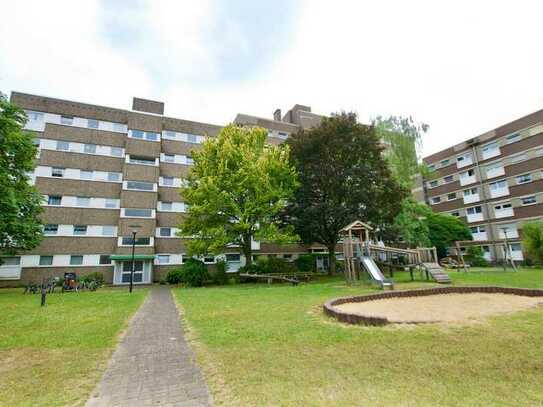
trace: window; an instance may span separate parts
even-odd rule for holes
[[[113,123],[113,127],[114,131],[121,132],[126,132],[125,125],[121,123]]]
[[[190,143],[198,143],[198,137],[196,135],[192,134],[187,134],[187,141]]]
[[[496,211],[507,210],[512,208],[512,207],[511,203],[502,203],[504,204],[499,204],[494,206],[494,210]]]
[[[283,139],[287,139],[288,137],[288,133],[282,132],[278,132],[278,138]]]
[[[16,256],[12,257],[2,257],[1,260],[2,260],[2,264],[0,266],[16,266],[20,265],[20,257]]]
[[[500,151],[497,143],[493,142],[495,143],[488,144],[482,147],[482,156],[483,160],[494,157],[500,154]]]
[[[427,166],[429,167],[427,167],[430,172],[436,171],[435,170],[435,165],[433,164],[429,165]]]
[[[144,139],[144,132],[140,130],[131,130],[131,136],[134,138],[140,139]]]
[[[37,147],[39,148],[40,146],[40,139],[38,138],[33,138],[32,140],[32,144]]]
[[[441,167],[445,167],[445,166],[449,165],[450,161],[449,159],[444,159],[446,160],[442,160],[440,163]]]
[[[173,207],[172,202],[161,202],[160,204],[161,210],[166,211],[172,211]]]
[[[109,255],[100,255],[99,262],[99,264],[103,265],[107,265],[111,264],[111,259]]]
[[[506,143],[509,144],[519,141],[521,138],[520,134],[519,133],[515,133],[515,134],[508,135],[506,138]]]
[[[531,182],[532,180],[531,174],[522,174],[524,175],[517,176],[516,179],[517,184],[522,184]]]
[[[44,266],[52,265],[53,263],[53,256],[40,256],[39,261],[39,265]]]
[[[480,225],[482,226],[478,226],[472,227],[470,228],[471,232],[475,234],[476,233],[481,233],[485,232],[485,226]]]
[[[510,244],[510,250],[513,252],[518,252],[522,251],[522,248],[520,243],[514,243]]]
[[[449,183],[453,181],[453,175],[450,175],[443,178],[444,183]]]
[[[438,186],[438,181],[436,180],[431,181],[429,182],[429,186],[430,188],[434,188]]]
[[[109,225],[106,225],[102,226],[102,235],[105,236],[114,236],[115,232],[115,226]]]
[[[63,196],[49,196],[48,199],[48,205],[53,205],[57,206],[61,205],[62,197]]]
[[[110,151],[112,156],[122,157],[121,156],[123,155],[123,151],[122,148],[118,147],[110,147]]]
[[[175,155],[169,154],[164,154],[164,162],[167,162],[171,163],[175,162]]]
[[[543,156],[543,148],[541,148],[537,150],[536,151],[535,153],[536,157],[540,157]]]
[[[96,145],[92,144],[85,144],[84,147],[84,152],[90,154],[96,154]]]
[[[135,245],[138,246],[146,246],[150,245],[150,238],[148,237],[137,237],[135,240]],[[125,246],[132,246],[134,241],[132,237],[122,237],[121,241],[122,243],[121,244]]]
[[[44,225],[44,235],[56,235],[58,232],[58,224],[48,224]]]
[[[450,213],[451,215],[452,216],[459,217],[460,215],[459,211],[454,211]]]
[[[71,116],[66,116],[62,115],[60,120],[61,124],[66,125],[72,125],[73,123],[73,117]]]
[[[130,155],[129,158],[129,163],[134,164],[146,165],[150,165],[154,166],[156,162],[154,158],[149,158],[138,156],[134,156]]]
[[[482,207],[480,206],[475,207],[467,208],[467,214],[470,215],[482,213]]]
[[[469,153],[457,157],[457,162],[461,164],[472,159],[472,157],[471,153]]]
[[[113,182],[118,182],[120,179],[120,173],[112,172],[108,172],[108,173],[107,177],[108,181]]]
[[[489,184],[490,190],[493,191],[494,191],[508,187],[507,186],[507,181],[505,180],[499,180],[501,181],[494,182]]]
[[[193,165],[194,163],[194,161],[192,157],[188,156],[186,156],[186,164],[189,165]]]
[[[43,121],[44,117],[44,114],[40,112],[30,111],[26,111],[26,113],[28,117],[29,120],[36,121]]]
[[[73,255],[71,256],[70,257],[70,265],[82,265],[83,263],[83,256],[81,255]]]
[[[463,191],[463,195],[466,196],[474,195],[478,193],[478,189],[476,188],[471,188]]]
[[[143,277],[144,263],[143,261],[135,261],[134,264],[133,282],[137,283],[143,281]],[[132,262],[128,261],[122,263],[122,283],[129,283],[131,279],[132,271]]]
[[[86,235],[87,233],[87,226],[85,225],[74,225],[73,228],[73,234],[76,235]]]
[[[163,136],[165,139],[176,140],[176,133],[173,131],[164,131],[163,134]]]
[[[69,142],[61,141],[57,141],[56,144],[56,150],[63,151],[68,151],[70,146]]]
[[[522,198],[521,199],[522,205],[528,205],[535,204],[537,201],[535,194],[534,196],[530,196]]]
[[[93,178],[93,171],[91,170],[80,170],[80,179],[85,180],[92,180]]]
[[[203,257],[203,262],[207,264],[214,263],[215,263],[215,259],[213,255],[207,255]]]
[[[105,201],[105,207],[107,208],[111,208],[116,209],[118,206],[118,200],[116,199],[110,198],[106,198]]]
[[[165,186],[173,186],[174,182],[174,178],[172,177],[162,177],[162,184]]]
[[[437,204],[441,202],[441,198],[439,196],[437,197],[432,197],[431,200],[432,204]]]
[[[90,205],[91,199],[88,197],[76,197],[76,206],[85,207],[91,206]]]
[[[450,193],[447,195],[447,199],[450,200],[448,201],[456,199],[456,193]]]
[[[154,183],[149,182],[135,181],[127,181],[126,185],[127,189],[131,190],[148,191],[153,191],[154,189]]]
[[[127,217],[138,217],[151,218],[153,215],[153,211],[150,209],[124,209],[124,215]]]
[[[528,154],[522,153],[524,154],[519,154],[510,158],[511,162],[511,164],[513,164],[524,161],[528,158],[527,155]]]
[[[150,132],[146,132],[145,135],[145,139],[149,140],[150,141],[157,141],[159,137],[158,133]]]
[[[162,237],[170,237],[171,235],[171,228],[167,227],[163,227],[159,228],[159,236]]]
[[[158,264],[169,264],[170,262],[170,255],[159,255],[157,256]]]
[[[229,262],[239,262],[241,261],[241,257],[240,254],[236,253],[227,253],[226,256],[226,261]]]
[[[88,119],[87,123],[87,127],[93,129],[98,129],[99,127],[99,121],[95,119]]]
[[[158,133],[150,132],[146,132],[139,130],[131,130],[129,135],[133,138],[152,141],[158,141],[159,137]]]

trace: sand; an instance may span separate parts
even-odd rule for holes
[[[335,306],[337,308],[348,313],[387,318],[391,323],[414,322],[457,322],[475,320],[494,315],[514,312],[534,307],[543,304],[543,297],[529,297],[507,294],[496,293],[492,294],[486,293],[470,293],[466,294],[445,294],[403,298],[394,298],[355,303],[348,303]]]

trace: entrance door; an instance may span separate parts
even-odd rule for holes
[[[147,260],[134,260],[134,267],[133,284],[146,284],[150,283],[151,279],[151,261]],[[116,261],[114,283],[117,284],[130,284],[130,276],[132,268],[132,263],[131,259],[126,261]]]

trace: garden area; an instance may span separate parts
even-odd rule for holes
[[[139,288],[129,295],[126,289],[105,289],[75,293],[56,293],[47,295],[47,306],[40,307],[40,295],[22,295],[23,289],[0,289],[0,394],[0,405],[11,406],[52,406],[82,404],[86,400],[103,373],[120,334],[126,326],[130,318],[143,302],[148,290]]]
[[[543,403],[541,366],[543,335],[543,311],[541,307],[483,319],[466,324],[433,324],[418,326],[365,327],[345,325],[323,315],[322,304],[330,298],[376,292],[374,288],[366,286],[347,286],[340,277],[332,277],[294,287],[286,285],[245,284],[199,288],[178,288],[173,290],[189,326],[189,333],[217,405],[358,405],[366,403],[374,405],[532,405]],[[454,285],[494,285],[533,288],[543,288],[543,269],[522,269],[518,272],[489,268],[474,268],[467,272],[450,272]],[[410,280],[409,273],[396,273],[395,278],[398,290],[436,286],[432,283]]]

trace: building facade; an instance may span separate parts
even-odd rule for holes
[[[413,192],[416,198],[427,203],[435,212],[446,213],[461,218],[470,228],[473,235],[473,242],[462,244],[466,246],[475,245],[482,247],[486,259],[490,261],[502,261],[507,253],[508,257],[521,262],[524,258],[521,245],[523,223],[543,218],[543,109],[507,124],[481,135],[424,158],[431,172]]]
[[[40,148],[32,181],[44,197],[43,205],[44,241],[34,250],[5,258],[0,268],[0,285],[18,285],[72,272],[82,275],[93,272],[103,272],[107,282],[126,285],[130,280],[133,231],[136,231],[135,248],[135,283],[152,283],[164,278],[168,271],[182,264],[186,258],[185,240],[177,236],[177,229],[187,209],[179,189],[192,164],[191,151],[198,149],[207,137],[216,137],[222,126],[163,116],[165,103],[134,98],[131,111],[14,92],[10,100],[26,111],[29,119],[25,128],[35,134],[35,144]],[[277,109],[272,120],[239,113],[233,122],[241,125],[258,126],[268,129],[268,143],[279,144],[293,133],[320,123],[321,116],[313,114],[308,106],[296,105],[282,117]],[[299,245],[278,245],[254,242],[255,255],[271,255],[293,260],[300,254],[310,251],[310,247]],[[245,262],[237,248],[223,254],[233,271]],[[201,259],[212,267],[217,258],[209,256]]]

